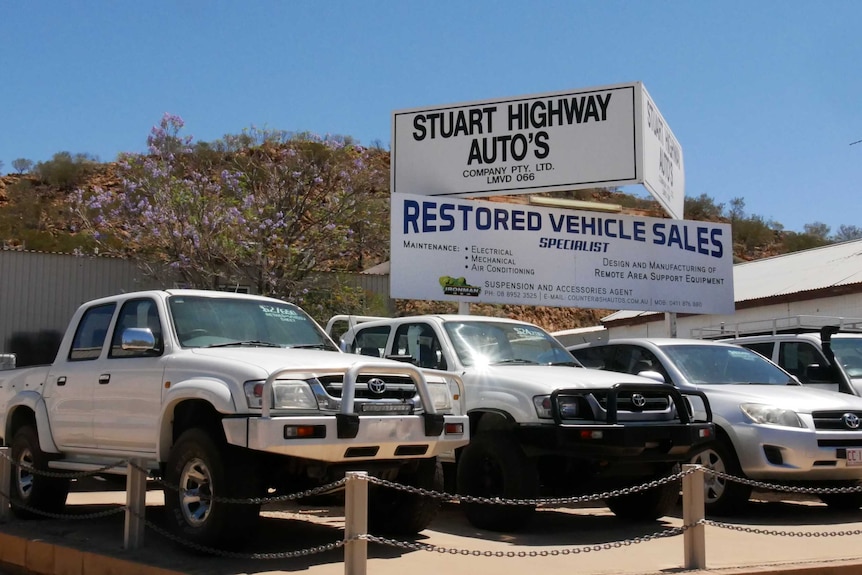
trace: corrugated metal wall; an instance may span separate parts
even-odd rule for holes
[[[0,250],[0,353],[10,352],[10,339],[14,336],[34,337],[51,332],[63,332],[69,320],[79,305],[85,301],[121,292],[162,287],[155,281],[144,276],[131,261],[112,258],[81,257],[65,254],[46,253]]]
[[[131,261],[114,258],[82,257],[66,254],[0,250],[0,353],[12,353],[11,338],[16,337],[51,339],[64,332],[70,318],[81,303],[92,299],[130,291],[173,287],[173,283],[163,284],[145,276]],[[391,309],[388,275],[340,274],[362,288],[382,298]]]

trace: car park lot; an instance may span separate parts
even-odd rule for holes
[[[509,534],[478,530],[470,525],[454,504],[447,504],[432,525],[402,547],[369,543],[367,572],[378,575],[457,573],[492,574],[522,573],[526,569],[541,569],[545,575],[644,575],[683,571],[683,535],[658,537],[682,526],[681,509],[655,522],[635,523],[616,518],[607,508],[584,505],[561,508],[540,508],[528,530]],[[780,573],[841,575],[862,572],[862,553],[854,543],[862,532],[862,513],[836,511],[806,495],[755,492],[743,515],[723,518],[721,526],[706,525],[706,561],[708,572],[731,575]],[[123,551],[123,513],[89,519],[16,521],[0,525],[0,559],[6,562],[24,552],[12,548],[36,541],[43,556],[53,544],[53,555],[75,559],[78,552],[92,556],[85,571],[76,571],[67,564],[62,573],[96,575],[111,573],[217,575],[300,572],[310,575],[345,573],[343,548],[289,558],[265,559],[203,555],[182,547],[148,528],[142,549]],[[265,506],[259,535],[247,553],[279,554],[326,545],[343,538],[344,510],[340,506],[285,504]],[[125,491],[79,490],[71,493],[66,514],[95,514],[124,504]],[[147,519],[157,526],[162,524],[164,512],[161,490],[148,491]],[[418,544],[436,546],[437,552],[418,549]],[[120,566],[110,561],[129,561]]]

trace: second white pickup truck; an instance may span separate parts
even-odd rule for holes
[[[425,489],[442,488],[442,471],[435,458],[469,442],[469,424],[461,406],[463,392],[458,376],[426,375],[412,365],[342,353],[317,323],[295,305],[272,298],[211,291],[169,290],[122,294],[85,303],[75,313],[52,365],[0,371],[0,438],[10,449],[14,467],[10,496],[16,515],[31,516],[63,509],[70,483],[58,471],[97,471],[119,465],[108,471],[125,472],[118,460],[140,460],[152,476],[164,480],[167,516],[177,536],[202,546],[237,547],[253,536],[260,505],[231,501],[298,492],[331,483],[351,470]],[[371,485],[368,524],[371,532],[414,533],[426,527],[436,514],[439,502],[414,492]]]
[[[649,482],[671,473],[693,447],[709,440],[714,430],[708,403],[701,392],[685,396],[673,387],[637,376],[586,369],[556,340],[536,325],[513,320],[466,315],[426,315],[356,322],[354,318],[339,315],[326,326],[331,333],[345,321],[352,325],[340,338],[343,350],[363,355],[409,361],[433,374],[452,373],[463,379],[472,437],[468,446],[458,450],[454,484],[459,494],[480,497],[530,500],[540,496],[565,496],[602,492]],[[605,498],[608,506],[620,517],[652,520],[666,514],[678,499],[679,483],[665,482],[659,487]],[[471,502],[464,505],[469,521],[481,528],[508,531],[524,526],[537,504],[502,505]],[[695,421],[694,412],[703,413],[702,420]]]

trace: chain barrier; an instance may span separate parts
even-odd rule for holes
[[[749,527],[745,527],[713,520],[705,519],[701,523],[710,526],[748,533],[763,535],[794,537],[806,537],[819,538],[849,536],[857,536],[862,534],[862,530],[820,532],[816,531],[806,531],[802,532],[798,531],[776,530]]]
[[[577,496],[527,499],[508,499],[496,497],[490,498],[475,496],[445,493],[401,484],[372,476],[366,476],[362,478],[370,483],[433,498],[456,502],[493,504],[517,506],[522,505],[551,506],[559,506],[597,501],[644,491],[669,483],[677,481],[696,470],[692,469],[682,471],[639,485],[622,488],[617,490]]]
[[[508,558],[526,558],[573,555],[584,553],[621,548],[653,540],[677,536],[703,522],[698,522],[692,525],[685,525],[678,527],[670,528],[650,534],[620,541],[554,550],[530,551],[485,551],[450,548],[423,543],[399,541],[370,534],[360,535],[348,541],[355,539],[363,540],[414,551],[424,551],[448,554]]]
[[[6,492],[0,491],[0,495],[10,501],[11,507],[21,509],[30,513],[48,518],[62,520],[75,520],[98,519],[125,512],[126,506],[118,506],[107,510],[85,514],[61,514],[44,511],[11,499]]]
[[[4,451],[0,451],[0,456],[10,462],[13,467],[19,467],[35,475],[39,475],[51,478],[64,479],[80,479],[103,474],[113,469],[120,467],[126,467],[130,462],[130,460],[120,460],[115,464],[107,465],[99,469],[76,472],[67,471],[63,472],[59,472],[37,469],[28,464],[15,461],[8,455]]]
[[[195,551],[226,558],[264,560],[297,558],[338,549],[351,541],[362,540],[409,550],[488,557],[518,558],[573,555],[625,547],[657,539],[677,536],[698,525],[705,525],[753,534],[792,537],[862,536],[862,530],[824,532],[775,530],[747,527],[706,519],[697,522],[615,542],[553,550],[531,551],[484,551],[450,548],[422,543],[396,540],[369,534],[361,534],[351,538],[343,538],[326,544],[293,551],[265,553],[244,553],[228,551],[200,545],[182,538],[149,520],[123,505],[107,510],[86,514],[61,514],[46,512],[13,500],[5,492],[0,492],[13,506],[44,517],[62,520],[81,520],[98,519],[125,512],[132,514],[159,535]],[[689,474],[699,471],[729,481],[734,481],[764,490],[810,494],[840,494],[862,492],[862,485],[843,487],[809,487],[775,484],[738,477],[702,466],[687,469],[641,484],[610,491],[567,497],[512,499],[451,494],[403,484],[369,475],[356,477],[369,483],[443,501],[504,505],[529,505],[555,507],[599,501],[641,492],[669,483],[679,481]],[[294,493],[269,497],[236,498],[211,497],[211,501],[235,504],[261,504],[287,502],[343,490],[348,479],[344,478],[326,485]],[[150,471],[129,460],[122,460],[95,470],[62,473],[37,469],[29,465],[13,461],[6,453],[0,451],[0,456],[10,461],[13,467],[20,467],[35,475],[66,479],[80,479],[101,474],[118,467],[129,466],[148,475]],[[149,479],[165,489],[180,491],[180,487],[156,476]]]
[[[142,520],[144,524],[158,534],[174,542],[189,548],[195,551],[225,558],[265,560],[287,559],[308,556],[333,550],[344,546],[346,542],[344,538],[325,544],[294,551],[263,553],[246,553],[227,551],[198,544],[179,537],[142,516],[132,511],[132,515]]]
[[[862,484],[853,486],[837,487],[807,487],[795,485],[773,484],[735,476],[716,470],[703,467],[702,472],[727,480],[732,481],[765,490],[817,495],[822,494],[842,494],[862,492]]]

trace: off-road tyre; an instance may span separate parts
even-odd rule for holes
[[[58,473],[47,470],[50,457],[41,450],[36,429],[32,426],[27,425],[18,429],[12,440],[10,454],[13,464],[10,489],[11,510],[16,517],[24,519],[47,518],[43,513],[61,513],[64,509],[69,490],[70,480],[62,477],[49,477],[43,473]],[[24,466],[32,466],[32,471]],[[25,510],[21,505],[29,507]]]
[[[733,515],[741,512],[746,505],[751,495],[752,487],[746,484],[710,473],[705,473],[704,477],[705,499],[705,510],[707,514],[722,516]],[[730,476],[745,478],[738,460],[731,446],[730,448],[724,440],[720,439],[701,446],[693,453],[690,459],[690,463],[697,464],[714,471],[722,472]]]
[[[477,434],[462,451],[457,470],[457,494],[483,498],[530,499],[538,498],[539,484],[538,473],[534,462],[528,458],[519,444],[509,433],[488,432]],[[506,532],[516,531],[526,526],[535,512],[536,504],[519,505],[469,502],[462,501],[461,504],[470,523],[481,529]]]
[[[218,499],[245,499],[259,496],[258,475],[254,459],[242,450],[215,441],[207,431],[194,427],[182,433],[172,449],[165,472],[166,486],[164,491],[167,520],[172,530],[179,539],[207,548],[232,549],[240,548],[254,536],[261,504],[226,502]]]
[[[678,502],[681,488],[681,480],[665,482],[656,487],[624,495],[607,498],[605,502],[609,509],[619,518],[634,521],[652,521],[670,514]],[[679,471],[679,467],[675,466],[670,473],[675,473]]]
[[[441,499],[409,492],[391,487],[371,484],[369,491],[368,528],[370,533],[392,535],[414,535],[427,528],[437,516],[441,506]],[[420,460],[414,469],[409,465],[401,471],[394,481],[399,484],[439,492],[443,492],[443,466],[434,458]]]

